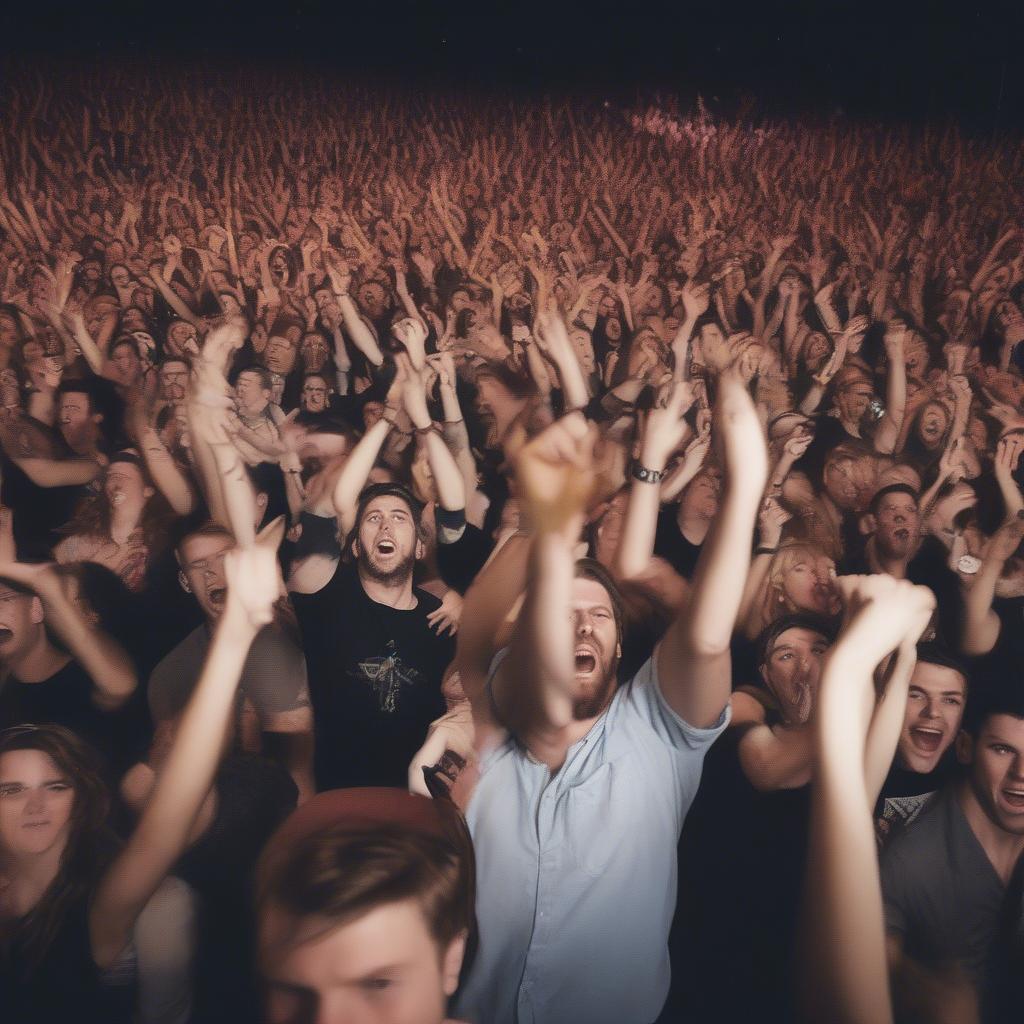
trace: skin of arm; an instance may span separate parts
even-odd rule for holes
[[[620,578],[627,579],[635,577],[645,570],[653,555],[661,488],[659,483],[642,482],[634,477],[631,482],[630,491],[619,547],[614,560],[613,569]],[[660,396],[658,405],[647,414],[640,454],[640,465],[649,470],[662,473],[669,456],[681,441],[687,426],[682,417],[693,400],[691,389],[686,383],[678,382]]]
[[[885,334],[885,346],[888,360],[886,410],[875,434],[874,443],[875,450],[883,454],[890,454],[895,450],[905,417],[907,401],[907,389],[906,366],[904,356],[904,328],[893,325]]]
[[[728,701],[731,688],[730,641],[740,606],[750,560],[750,541],[768,473],[767,449],[756,408],[737,373],[732,368],[719,377],[719,395],[715,410],[715,427],[724,451],[725,478],[721,511],[706,540],[697,567],[690,604],[670,626],[656,653],[659,678],[665,699],[677,714],[697,729],[715,725]]]
[[[800,787],[808,782],[811,776],[814,751],[813,724],[780,726],[757,725],[749,729],[740,740],[738,752],[744,774],[756,789],[767,792]]]
[[[75,659],[89,675],[93,683],[92,697],[95,704],[104,710],[114,710],[123,705],[137,688],[138,680],[131,658],[114,639],[99,629],[93,628],[66,594],[59,576],[50,566],[13,563],[3,567],[3,575],[32,587],[42,602],[46,621]]]
[[[271,621],[280,581],[275,552],[285,524],[279,519],[248,549],[233,549],[226,561],[229,591],[226,607],[216,627],[213,642],[198,683],[184,713],[165,766],[149,802],[129,842],[104,875],[94,896],[89,919],[93,958],[100,968],[112,965],[125,947],[137,916],[186,847],[191,829],[209,791],[221,756],[235,702],[236,689],[250,647],[259,629]]]
[[[535,335],[556,367],[561,385],[566,410],[581,409],[588,405],[589,395],[585,379],[562,320],[554,314],[546,314],[539,317],[535,331]]]
[[[1005,566],[1006,561],[1017,548],[1024,533],[1024,520],[1016,517],[1000,527],[989,543],[980,568],[971,586],[963,592],[964,604],[964,623],[961,641],[961,651],[968,656],[980,656],[990,652],[998,639],[1001,628],[1001,621],[992,607],[996,586]]]
[[[60,460],[31,457],[11,460],[39,487],[52,487],[82,485],[89,483],[99,474],[101,467],[98,463],[90,459],[70,459]]]
[[[162,442],[157,431],[151,426],[147,426],[141,433],[139,441],[141,449],[149,474],[176,514],[180,516],[188,515],[193,510],[195,497],[188,479],[182,472]]]

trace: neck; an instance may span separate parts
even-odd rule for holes
[[[710,528],[710,520],[702,516],[684,512],[682,504],[677,517],[677,525],[684,538],[693,544],[698,545],[703,543]]]
[[[1003,883],[1007,883],[1024,848],[1024,836],[1006,832],[993,822],[978,801],[969,782],[959,784],[956,795],[961,808],[974,834]]]
[[[69,656],[61,652],[48,641],[44,628],[40,627],[38,635],[27,649],[20,655],[7,659],[7,665],[18,680],[27,683],[33,683],[45,681],[66,665],[70,660]]]
[[[64,843],[55,843],[53,847],[39,854],[3,859],[3,873],[9,881],[6,890],[7,901],[14,916],[23,917],[35,908],[58,876],[61,859],[65,847]]]
[[[413,593],[411,572],[404,580],[384,581],[367,574],[360,567],[358,571],[361,584],[368,597],[375,602],[400,610],[409,610],[417,606],[417,601]]]
[[[865,551],[868,563],[874,573],[886,573],[898,579],[905,579],[910,557],[899,557],[885,554],[878,549],[874,536],[871,536],[866,544]]]
[[[543,730],[532,730],[525,739],[525,744],[531,756],[545,764],[553,775],[563,767],[569,749],[585,737],[593,727],[604,710],[598,716],[573,722],[563,728]]]

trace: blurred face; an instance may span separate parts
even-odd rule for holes
[[[0,311],[0,348],[7,349],[11,349],[16,345],[19,335],[18,325],[13,317],[5,311]]]
[[[42,621],[42,609],[38,600],[29,595],[19,593],[0,581],[0,663],[10,664],[18,658],[34,640],[38,633],[38,626]]]
[[[278,335],[274,335],[269,338],[263,353],[263,365],[272,372],[287,376],[294,367],[296,358],[296,347],[291,339]]]
[[[416,559],[421,553],[414,521],[408,504],[399,496],[383,495],[372,500],[366,507],[360,520],[355,548],[360,574],[380,582],[391,583],[403,583],[410,579]]]
[[[327,408],[329,393],[329,389],[326,381],[323,377],[312,375],[305,379],[302,391],[302,407],[305,411],[313,413],[320,412]]]
[[[159,371],[160,393],[162,399],[169,402],[177,403],[184,400],[187,388],[189,372],[187,364],[180,360],[168,360],[163,363]]]
[[[119,265],[112,268],[110,274],[111,282],[119,289],[127,289],[131,283],[131,277],[127,268],[123,266]]]
[[[589,333],[580,329],[574,329],[569,332],[569,336],[579,362],[585,374],[593,374],[596,365],[593,347]]]
[[[88,396],[79,392],[70,392],[60,396],[58,408],[58,425],[64,439],[72,446],[90,436],[95,425],[92,415]]]
[[[926,448],[933,451],[941,447],[950,424],[950,416],[945,406],[937,402],[929,402],[925,406],[918,420],[917,427],[918,437]]]
[[[808,367],[813,370],[819,369],[826,359],[830,352],[830,344],[825,335],[819,332],[812,332],[807,338],[804,349],[805,361]]]
[[[301,353],[305,370],[309,372],[315,372],[323,368],[329,354],[329,350],[327,344],[319,334],[311,333],[304,337],[301,346]]]
[[[440,949],[417,902],[413,899],[380,905],[350,922],[332,928],[329,920],[312,917],[298,920],[282,911],[272,907],[261,922],[260,934],[268,991],[267,1019],[272,1024],[293,1024],[310,1021],[325,1024],[439,1024],[445,1019],[447,1001],[457,987],[465,940],[457,939],[446,949]]]
[[[610,317],[605,323],[605,335],[609,342],[616,343],[620,341],[622,336],[622,329],[621,322],[615,317]]]
[[[239,408],[248,415],[255,415],[265,409],[270,400],[271,394],[270,389],[264,387],[259,374],[243,371],[236,380],[235,391]]]
[[[54,849],[63,850],[70,832],[74,793],[72,782],[62,773],[49,755],[40,750],[13,750],[0,755],[0,848],[7,857],[13,859],[38,856]]]
[[[177,321],[171,325],[168,331],[168,348],[173,355],[181,357],[187,353],[198,354],[197,332],[194,325],[184,321]]]
[[[603,565],[610,567],[613,561],[621,539],[623,523],[628,502],[628,492],[622,491],[615,495],[601,519],[596,532],[595,558]]]
[[[762,667],[762,673],[769,688],[780,704],[786,724],[804,724],[810,719],[819,683],[822,663],[829,646],[827,638],[813,630],[801,627],[793,627],[781,633],[775,641],[766,663]]]
[[[135,465],[124,462],[113,462],[107,471],[104,486],[104,492],[112,509],[141,507],[152,494],[152,490],[146,486],[141,471]]]
[[[839,597],[834,584],[835,564],[828,556],[807,550],[796,553],[782,574],[780,582],[781,592],[793,608],[803,611],[810,611],[825,615],[837,614],[841,607]]]
[[[616,678],[615,673],[619,658],[617,627],[611,598],[606,589],[596,580],[577,578],[573,581],[572,600],[572,611],[575,641],[574,651],[575,669],[573,700],[575,720],[584,720],[595,717],[604,710],[614,691]]]
[[[208,619],[216,619],[223,611],[227,595],[227,585],[224,570],[224,557],[232,545],[230,537],[221,535],[189,537],[183,542],[179,554],[183,574],[189,590],[194,596]]]
[[[909,770],[923,774],[933,771],[958,734],[961,723],[966,695],[964,677],[953,668],[918,661],[910,682],[905,718],[898,745],[898,753],[901,764]]]
[[[717,468],[709,467],[702,470],[687,487],[682,500],[682,510],[685,515],[711,520],[718,514],[722,480],[721,473]]]
[[[873,397],[873,389],[868,382],[856,382],[842,389],[836,396],[836,404],[842,416],[850,423],[859,423],[864,416]]]
[[[894,492],[886,495],[879,503],[875,517],[876,521],[875,542],[881,553],[888,557],[899,558],[909,557],[918,539],[919,525],[919,514],[917,502],[912,495],[900,492]]]
[[[123,344],[115,348],[112,359],[122,380],[128,382],[135,381],[141,371],[141,362],[134,345]]]
[[[929,357],[927,346],[921,338],[915,334],[910,334],[905,343],[905,358],[908,375],[921,379],[928,367]]]
[[[824,487],[827,494],[841,509],[852,509],[856,507],[859,495],[856,473],[856,466],[853,459],[843,457],[826,462],[823,475]]]
[[[970,786],[974,796],[991,821],[1002,830],[1016,836],[1024,836],[1024,719],[1005,714],[996,714],[987,718],[978,736],[965,744],[964,754],[970,765]]]
[[[365,314],[372,320],[381,318],[386,310],[386,295],[382,286],[375,282],[368,282],[359,289],[358,297],[360,306]]]

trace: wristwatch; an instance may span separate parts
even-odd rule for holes
[[[659,483],[665,475],[663,471],[652,470],[645,467],[637,461],[634,461],[632,465],[632,474],[633,478],[641,482],[655,484]]]

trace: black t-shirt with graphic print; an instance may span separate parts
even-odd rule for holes
[[[400,611],[369,599],[353,566],[341,564],[326,587],[314,594],[291,596],[303,636],[316,737],[315,768],[318,791],[351,786],[406,786],[409,761],[425,740],[428,724],[446,711],[441,691],[443,672],[454,656],[454,639],[437,636],[427,622],[427,615],[439,607],[439,601],[427,592],[415,588],[416,608]]]

